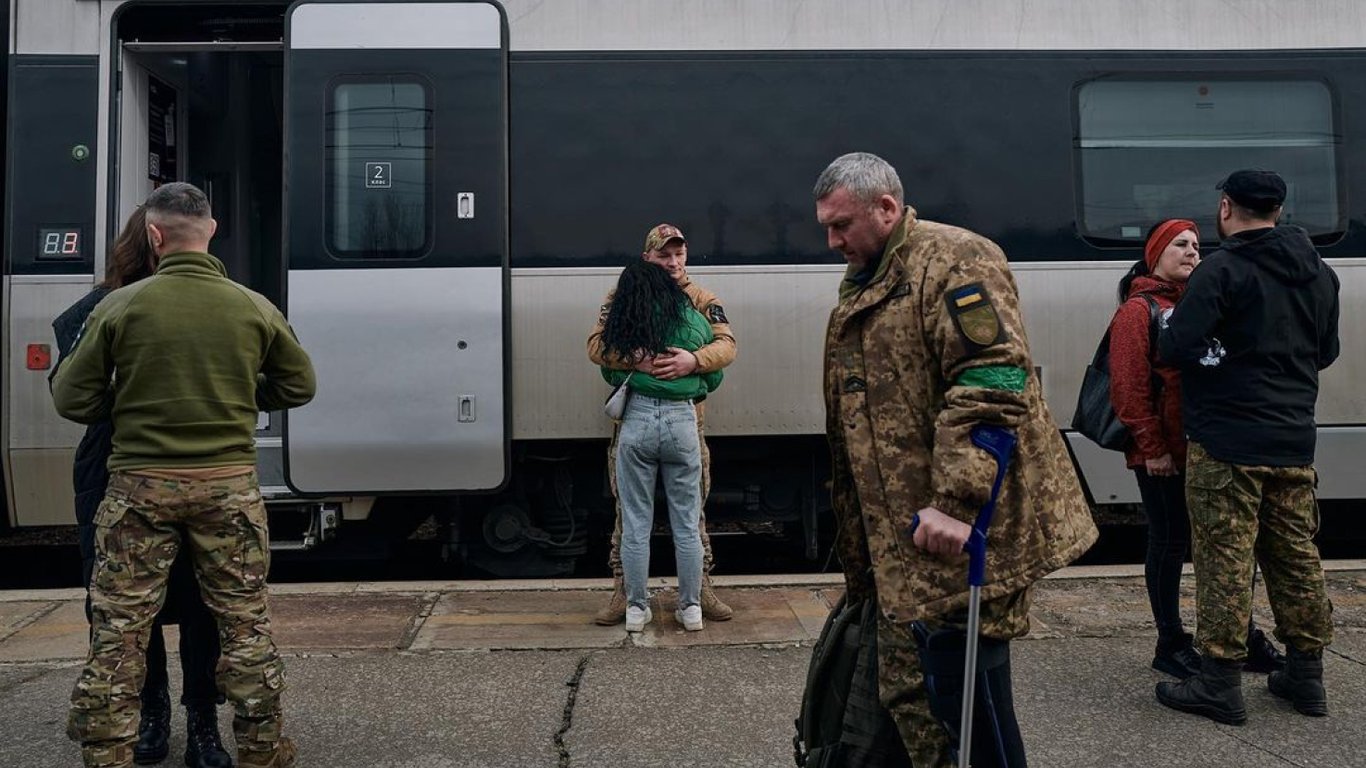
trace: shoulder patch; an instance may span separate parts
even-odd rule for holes
[[[982,283],[975,283],[949,290],[945,295],[947,309],[957,331],[972,352],[1004,342],[1003,328],[989,295]]]
[[[728,320],[722,307],[717,303],[712,303],[707,308],[706,315],[712,324],[728,324]]]

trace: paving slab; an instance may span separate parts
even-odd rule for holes
[[[54,609],[5,638],[0,645],[0,662],[31,661],[53,659],[84,659],[88,649],[88,625],[82,601],[69,601],[60,604]]]
[[[593,652],[579,687],[572,727],[564,737],[575,768],[713,768],[721,766],[791,766],[793,721],[798,710],[810,649],[803,647],[775,648],[734,648],[704,647],[687,649],[636,649]]]
[[[621,626],[604,627],[593,624],[591,617],[602,605],[606,597],[601,591],[543,592],[461,592],[442,595],[418,630],[410,646],[412,650],[475,649],[601,648],[624,644],[627,635]]]
[[[312,596],[300,594],[271,597],[271,615],[273,632],[278,646],[286,650],[334,650],[395,649],[405,647],[420,615],[429,608],[432,601],[420,595],[396,594],[359,594]]]
[[[567,687],[581,656],[567,653],[507,654],[492,656],[485,654],[401,655],[287,658],[286,729],[302,752],[301,766],[400,768],[522,768],[556,766],[559,752],[553,740],[561,722]],[[79,668],[69,666],[39,671],[38,676],[0,694],[0,709],[5,712],[6,726],[0,739],[0,765],[28,768],[68,768],[79,763],[78,747],[64,736],[68,698]],[[179,765],[185,742],[183,709],[174,708],[170,756],[163,765]],[[231,721],[229,707],[219,707],[220,729],[230,745]],[[173,699],[179,695],[179,679],[173,670]]]
[[[677,593],[671,590],[655,592],[651,602],[654,621],[641,633],[633,637],[635,644],[647,647],[667,647],[713,645],[737,645],[802,642],[818,638],[822,623],[829,610],[811,589],[762,589],[728,590],[717,589],[717,594],[735,610],[735,618],[724,622],[705,622],[701,632],[687,632],[676,619]]]
[[[1318,719],[1299,716],[1265,690],[1265,676],[1244,674],[1244,688],[1250,722],[1241,727],[1219,725],[1205,719],[1165,709],[1153,697],[1156,682],[1172,679],[1148,669],[1152,645],[1136,638],[1076,638],[1017,641],[1012,647],[1016,705],[1032,766],[1165,766],[1199,768],[1222,765],[1279,768],[1289,765],[1358,768],[1366,751],[1366,733],[1359,724],[1366,711],[1366,676],[1359,665],[1329,656],[1326,673],[1334,716]]]
[[[0,765],[27,768],[68,768],[80,765],[79,749],[64,735],[70,694],[80,668],[72,661],[40,665],[15,666],[4,668],[15,684],[0,686],[0,711],[4,712],[4,726],[0,731]]]
[[[303,756],[301,766],[369,766],[392,768],[545,768],[556,765],[559,754],[553,739],[561,723],[568,686],[582,654],[561,652],[533,653],[458,653],[423,655],[388,655],[288,660],[287,729],[294,735]]]
[[[34,618],[43,610],[48,609],[54,605],[54,601],[35,601],[0,602],[0,638],[4,638],[11,634],[20,627]]]

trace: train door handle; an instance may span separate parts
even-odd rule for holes
[[[475,396],[471,395],[460,395],[458,398],[458,422],[465,423],[473,423],[476,419],[475,400]]]

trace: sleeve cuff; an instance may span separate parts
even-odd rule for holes
[[[972,504],[953,497],[941,494],[936,494],[928,505],[956,519],[971,525],[976,520],[977,508]]]

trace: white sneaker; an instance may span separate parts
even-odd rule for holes
[[[702,613],[700,605],[694,604],[681,609],[677,609],[675,615],[678,622],[688,631],[699,631],[703,629],[703,622]]]
[[[644,626],[652,621],[652,613],[649,607],[641,608],[630,604],[626,609],[625,626],[626,631],[631,632],[638,632],[642,631]]]

